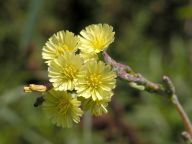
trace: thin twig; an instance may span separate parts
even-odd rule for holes
[[[171,96],[171,100],[174,105],[175,105],[176,109],[180,115],[180,116],[183,121],[183,123],[187,131],[188,135],[187,139],[188,138],[191,142],[192,138],[192,125],[189,118],[180,102],[176,94],[175,88],[172,82],[169,77],[165,76],[164,75],[163,80],[164,84],[166,88],[165,89],[167,94]]]
[[[176,108],[180,115],[183,121],[185,127],[188,133],[190,134],[190,135],[192,139],[192,126],[188,116],[187,115],[179,101],[177,96],[175,95],[173,95],[171,99],[173,104],[177,107]]]

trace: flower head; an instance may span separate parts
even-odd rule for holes
[[[90,53],[82,52],[81,50],[80,54],[79,54],[82,59],[83,57],[84,63],[85,63],[92,60],[98,60],[98,55],[95,53]]]
[[[44,97],[45,101],[43,103],[43,108],[44,110],[47,114],[49,118],[50,120],[51,118],[52,123],[56,124],[57,126],[66,127],[71,127],[73,124],[73,122],[78,123],[80,120],[81,115],[82,117],[83,111],[79,108],[81,103],[81,102],[74,98],[69,93],[61,91],[56,91],[52,89],[53,90],[49,90]]]
[[[77,90],[77,94],[85,98],[91,98],[95,101],[96,100],[101,100],[107,97],[111,97],[113,95],[112,90],[115,86],[116,82],[116,76],[115,72],[112,71],[110,66],[109,65],[105,65],[102,61],[96,62],[98,61],[88,61],[82,68],[83,70],[79,73],[78,80],[77,84],[75,88]]]
[[[65,90],[63,91],[69,90],[73,90],[75,86],[76,80],[77,82],[77,77],[81,68],[82,64],[83,64],[83,60],[81,59],[79,55],[75,55],[74,53],[68,52],[64,52],[64,54],[59,57],[60,58],[54,60],[50,62],[50,65],[48,69],[48,75],[50,79],[50,83],[51,81],[53,85],[56,90],[61,90],[59,91]]]
[[[82,103],[83,107],[83,110],[88,111],[86,110],[90,110],[93,115],[98,116],[99,116],[108,112],[107,108],[109,101],[110,103],[110,99],[109,97],[107,98],[102,100],[98,100],[94,101],[90,98],[89,99],[85,99]]]
[[[63,54],[64,50],[65,51],[75,52],[76,51],[79,44],[79,38],[72,33],[73,32],[65,31],[59,31],[51,37],[49,39],[46,43],[44,47],[43,46],[42,54],[42,58],[46,60],[46,64],[47,63],[49,64],[51,60],[58,58],[59,56]]]
[[[80,44],[79,49],[83,50],[85,52],[89,53],[91,52],[98,53],[102,51],[108,47],[114,40],[114,36],[115,32],[113,32],[113,27],[108,25],[109,24],[94,24],[89,26],[87,26],[84,31],[83,29],[80,33]]]

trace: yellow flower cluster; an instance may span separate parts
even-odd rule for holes
[[[106,24],[94,24],[89,26],[88,26],[83,30],[81,31],[79,36],[77,36],[71,32],[67,31],[62,31],[58,32],[49,38],[42,50],[42,57],[48,65],[48,74],[49,80],[52,84],[53,88],[47,92],[44,97],[43,108],[48,115],[52,122],[58,126],[67,127],[71,127],[73,124],[73,122],[78,123],[84,111],[90,110],[92,114],[98,116],[107,113],[107,106],[110,101],[113,94],[112,90],[115,88],[116,82],[116,74],[110,66],[99,60],[98,53],[104,51],[114,40],[114,36],[113,27]]]

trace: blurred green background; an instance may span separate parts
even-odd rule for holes
[[[78,34],[81,29],[90,24],[99,23],[107,23],[113,26],[116,33],[115,41],[110,47],[108,51],[112,57],[121,62],[129,65],[136,71],[141,73],[147,78],[155,82],[161,82],[161,78],[165,74],[170,76],[175,84],[181,102],[192,120],[192,56],[192,0],[186,0],[94,0],[28,0],[1,0],[0,3],[0,107],[0,144],[184,144],[180,135],[184,128],[180,118],[174,107],[167,98],[145,92],[139,92],[130,88],[127,82],[122,80],[118,80],[118,85],[115,90],[115,94],[113,100],[110,104],[108,114],[97,118],[92,118],[87,114],[81,123],[70,129],[64,129],[56,127],[47,119],[40,107],[33,107],[34,101],[39,95],[38,93],[32,94],[26,94],[22,92],[22,86],[31,83],[43,83],[47,81],[47,68],[41,57],[41,49],[44,44],[52,34],[60,30],[69,30]]]

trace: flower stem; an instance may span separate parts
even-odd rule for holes
[[[91,135],[92,127],[91,129],[92,125],[92,119],[90,111],[89,111],[85,113],[83,120],[83,143],[86,144],[90,144],[92,143],[91,139],[92,141],[92,133]]]

